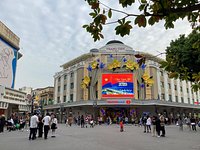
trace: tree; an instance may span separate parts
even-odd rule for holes
[[[161,68],[163,68],[167,71],[169,72],[169,77],[172,78],[179,78],[182,80],[190,81],[194,83],[192,86],[193,90],[196,91],[200,90],[200,32],[197,30],[193,30],[186,38],[185,35],[181,35],[179,38],[174,41],[171,41],[170,45],[166,50],[166,61],[161,62]]]
[[[92,18],[92,22],[83,26],[86,30],[86,31],[90,33],[94,40],[95,41],[99,40],[104,37],[102,33],[103,27],[104,25],[113,24],[117,23],[115,30],[117,35],[124,36],[129,35],[130,31],[133,27],[131,23],[134,21],[134,24],[140,27],[145,27],[148,25],[146,24],[153,25],[158,22],[164,19],[165,23],[164,25],[166,29],[170,28],[174,28],[174,22],[179,19],[183,19],[186,18],[191,24],[193,28],[199,28],[200,16],[200,1],[196,0],[148,0],[150,1],[144,0],[138,0],[138,3],[134,0],[118,0],[119,4],[124,8],[130,6],[136,5],[140,4],[138,8],[141,13],[137,14],[129,13],[125,11],[112,8],[97,0],[84,0],[91,6],[92,12],[89,14]],[[116,20],[117,21],[108,22],[108,20],[112,18],[114,12],[120,13],[124,15],[123,17]],[[134,17],[134,20],[131,20],[130,17]]]

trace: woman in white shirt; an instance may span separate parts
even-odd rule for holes
[[[51,116],[51,122],[52,136],[50,137],[55,137],[55,131],[57,128],[57,124],[58,122],[56,117],[53,113]]]
[[[147,119],[148,118],[146,123],[147,127],[147,133],[150,132],[151,132],[151,119],[148,115]]]

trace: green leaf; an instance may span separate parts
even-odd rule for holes
[[[88,25],[84,25],[81,27],[85,28],[89,26]]]
[[[110,8],[108,12],[108,17],[111,18],[112,16],[112,10]]]
[[[147,1],[145,0],[141,0],[141,3],[147,3]]]
[[[153,25],[155,22],[155,20],[153,16],[149,18],[148,23],[149,25]]]
[[[144,10],[145,6],[145,4],[141,4],[139,7],[139,9],[140,11]]]

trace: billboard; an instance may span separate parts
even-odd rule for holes
[[[14,88],[16,67],[17,61],[17,50],[12,47],[3,40],[0,37],[0,85],[2,85],[6,87],[13,88]]]
[[[134,98],[134,89],[133,78],[133,74],[102,74],[102,98]]]

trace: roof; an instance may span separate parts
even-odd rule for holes
[[[18,50],[20,49],[19,46],[20,38],[16,35],[4,24],[0,21],[0,38],[1,38],[11,45],[12,46]]]
[[[84,54],[66,63],[60,66],[61,67],[65,68],[64,69],[74,65],[75,64],[76,64],[89,58],[94,56],[94,54],[92,53],[86,53],[88,54]]]
[[[121,44],[125,44],[123,42],[116,40],[113,40],[109,41],[106,45],[117,43]]]
[[[92,57],[96,56],[93,54],[96,52],[100,53],[98,52],[100,51],[96,51],[99,49],[92,49],[91,48],[90,53],[87,53],[80,56],[60,66],[61,68],[62,66],[64,70],[65,69],[78,63],[84,61],[89,58]],[[158,58],[158,57],[151,54],[137,51],[137,52],[135,53],[140,54],[145,56],[147,60],[152,60],[159,63],[164,60],[160,58]],[[105,45],[107,45],[117,43],[125,45],[124,44],[124,43],[120,41],[116,40],[112,40],[110,41]]]

